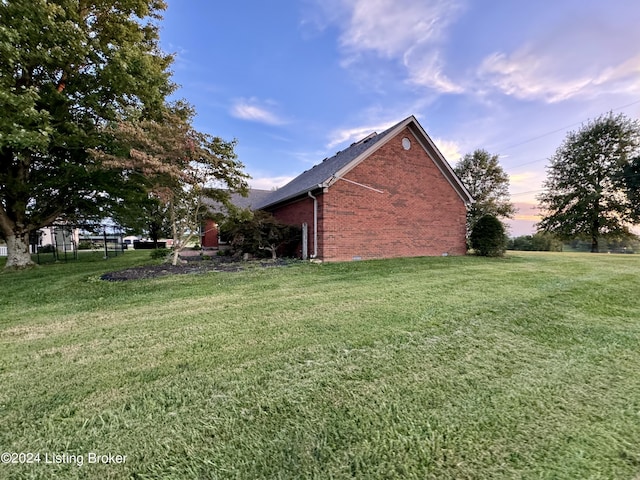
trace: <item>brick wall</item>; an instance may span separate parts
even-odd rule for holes
[[[218,229],[216,224],[212,219],[207,219],[204,223],[203,229],[204,233],[201,240],[201,246],[207,248],[218,248]]]
[[[466,209],[464,203],[409,130],[405,129],[344,176],[343,178],[384,191],[380,193],[339,179],[324,196],[323,218],[321,258],[327,261],[418,256],[438,256],[445,253],[455,255],[466,254],[465,221]],[[404,137],[411,139],[411,148],[405,151],[401,145]]]
[[[307,250],[310,257],[314,252],[313,240],[314,230],[314,208],[313,199],[306,197],[284,205],[275,210],[271,210],[275,218],[285,224],[301,226],[303,223],[307,223],[308,229]],[[322,228],[320,225],[322,218],[321,211],[322,213],[322,195],[317,195],[318,201],[318,212],[319,232]]]

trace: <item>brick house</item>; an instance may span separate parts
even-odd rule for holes
[[[302,255],[327,261],[342,261],[364,259],[421,256],[462,255],[466,253],[466,209],[473,199],[442,155],[414,116],[410,116],[382,133],[372,134],[303,173],[286,185],[253,204],[253,208],[269,211],[283,223],[302,225],[307,233],[303,238]]]

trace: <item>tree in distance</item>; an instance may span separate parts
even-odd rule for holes
[[[640,142],[640,123],[621,114],[615,116],[610,112],[582,126],[578,131],[570,132],[550,160],[544,185],[545,191],[538,196],[541,209],[545,213],[538,225],[539,230],[552,233],[561,239],[588,238],[591,242],[591,252],[599,252],[598,238],[618,238],[630,235],[629,226],[638,219],[637,210],[630,199],[628,183],[625,179],[625,173],[630,171],[632,159],[639,154]]]
[[[455,166],[454,170],[475,201],[467,210],[467,235],[473,231],[478,220],[485,215],[492,215],[500,219],[512,218],[516,211],[514,205],[510,202],[509,187],[509,177],[500,165],[498,159],[498,155],[492,155],[485,150],[479,149],[470,154],[466,154],[462,160]]]

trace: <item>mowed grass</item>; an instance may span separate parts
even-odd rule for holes
[[[30,271],[0,275],[0,452],[40,452],[41,464],[0,464],[0,478],[273,479],[325,478],[471,479],[504,478],[569,479],[635,479],[640,477],[640,256],[532,253],[511,253],[504,259],[461,257],[408,259],[317,265],[305,264],[235,273],[212,273],[119,283],[100,282],[99,274],[147,261],[148,253],[127,252],[123,257],[46,266]],[[127,455],[123,464],[87,464],[88,453]],[[44,464],[44,453],[82,456],[85,464]]]

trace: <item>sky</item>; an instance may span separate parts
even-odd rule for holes
[[[238,0],[231,2],[204,0],[170,0],[160,27],[161,48],[175,55],[172,78],[180,87],[175,96],[189,101],[198,112],[194,125],[200,131],[238,142],[236,151],[254,188],[270,189],[281,186],[318,162],[373,132],[379,132],[413,114],[453,167],[467,153],[481,148],[499,156],[500,164],[510,177],[511,200],[519,211],[509,223],[511,236],[531,234],[538,218],[536,195],[541,192],[547,163],[568,133],[609,111],[640,119],[640,2],[633,0],[365,0]]]

